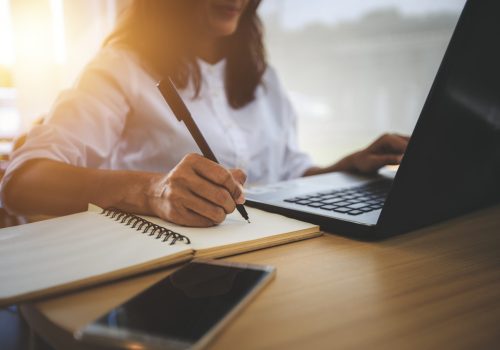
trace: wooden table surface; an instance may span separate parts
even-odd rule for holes
[[[211,349],[461,349],[489,349],[500,348],[500,205],[421,230],[379,242],[361,242],[329,234],[313,239],[231,257],[226,260],[273,265],[277,267],[277,278],[224,329],[211,345]],[[57,349],[87,349],[82,345],[73,341],[71,333],[168,274],[168,270],[22,306],[23,313],[32,327]]]

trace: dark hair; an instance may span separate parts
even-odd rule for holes
[[[123,46],[137,53],[141,59],[156,73],[163,77],[170,76],[178,88],[185,88],[191,79],[195,88],[197,97],[201,87],[201,72],[190,44],[195,34],[192,30],[192,24],[196,19],[193,14],[193,6],[198,0],[134,0],[122,15],[119,22],[114,30],[105,41],[104,45],[110,44]],[[226,60],[225,85],[226,93],[229,103],[233,108],[240,108],[254,100],[256,89],[260,83],[267,66],[263,41],[262,24],[257,14],[257,9],[261,0],[250,0],[241,18],[236,32],[225,39],[223,44]]]

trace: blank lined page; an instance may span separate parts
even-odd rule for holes
[[[147,263],[151,263],[184,252],[188,255],[192,252],[190,245],[180,241],[173,245],[142,233],[97,212],[88,211],[76,214],[0,230],[0,299],[3,299],[77,281]]]
[[[236,210],[226,217],[225,221],[219,225],[207,228],[190,228],[179,226],[165,222],[160,219],[147,217],[147,219],[161,225],[168,225],[172,230],[188,236],[192,242],[192,248],[196,251],[241,243],[243,245],[247,242],[265,239],[271,241],[278,236],[286,234],[292,237],[294,233],[308,232],[313,233],[319,232],[319,227],[315,225],[250,207],[246,207],[251,223],[246,222]]]

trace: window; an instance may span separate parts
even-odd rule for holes
[[[103,38],[111,29],[115,21],[117,9],[126,0],[86,0],[82,1],[54,0],[21,1],[16,0],[0,0],[0,137],[12,137],[28,128],[32,121],[46,114],[57,95],[61,90],[71,85],[82,68],[98,50]]]
[[[316,0],[263,0],[260,11],[265,26],[267,47],[271,63],[277,70],[299,115],[299,136],[302,148],[309,152],[318,164],[329,164],[346,154],[365,146],[384,131],[410,134],[414,127],[465,0],[352,0],[348,1]]]

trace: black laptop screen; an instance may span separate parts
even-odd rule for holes
[[[498,42],[500,35],[500,0],[471,0],[466,4],[413,134],[410,144],[399,170],[394,184],[379,221],[380,230],[399,232],[419,227],[478,208],[498,202],[500,198],[500,46]]]

